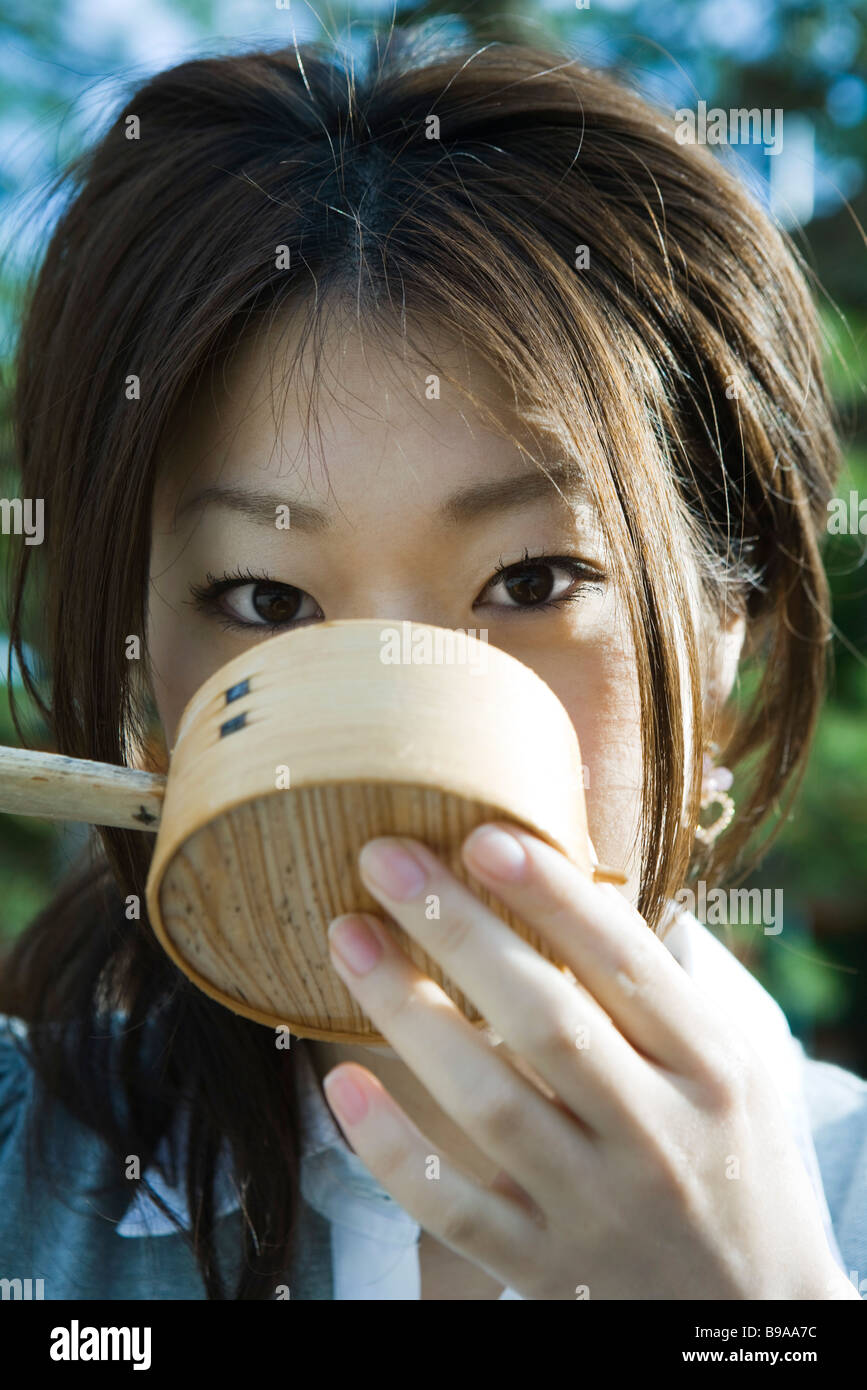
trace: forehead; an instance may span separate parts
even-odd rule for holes
[[[408,338],[395,329],[373,332],[348,311],[331,313],[315,334],[305,334],[305,305],[245,333],[228,358],[182,401],[161,456],[155,502],[158,513],[175,512],[209,486],[267,489],[292,478],[293,488],[355,508],[381,492],[381,501],[406,496],[429,505],[483,480],[539,474],[534,459],[558,479],[557,487],[573,496],[579,483],[578,468],[553,449],[551,440],[521,414],[514,394],[490,362],[471,345],[427,319],[415,318]]]

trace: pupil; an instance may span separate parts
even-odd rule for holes
[[[514,574],[505,580],[507,592],[514,601],[523,604],[545,602],[554,587],[551,566],[532,566]]]
[[[269,622],[278,623],[292,621],[297,613],[300,604],[301,592],[292,586],[279,586],[258,584],[254,592],[253,605],[258,615]]]

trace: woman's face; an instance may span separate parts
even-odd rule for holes
[[[310,350],[287,389],[273,339],[246,340],[229,368],[193,401],[163,461],[154,503],[148,635],[153,689],[169,749],[186,702],[210,674],[251,645],[295,625],[338,619],[408,620],[475,632],[529,666],[550,686],[570,715],[581,746],[590,836],[600,859],[630,874],[625,892],[637,899],[639,866],[635,860],[641,774],[638,698],[634,655],[623,608],[608,573],[601,532],[588,494],[573,482],[559,484],[568,502],[512,442],[494,434],[446,378],[447,371],[498,411],[498,418],[553,471],[559,460],[512,413],[496,374],[475,354],[425,330],[426,349],[441,368],[439,399],[430,385],[431,365],[379,348],[353,322],[326,337],[319,406],[306,436]]]

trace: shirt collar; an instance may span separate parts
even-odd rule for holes
[[[294,1053],[302,1126],[300,1186],[305,1202],[330,1222],[395,1245],[413,1244],[420,1236],[420,1226],[372,1176],[344,1138],[326,1102],[303,1040],[297,1040]],[[129,1238],[175,1235],[179,1229],[149,1198],[146,1191],[138,1191],[115,1229],[118,1235]],[[171,1181],[162,1175],[171,1172],[171,1148],[165,1136],[158,1146],[153,1165],[144,1173],[144,1178],[188,1231],[189,1221],[183,1178]],[[240,1210],[240,1200],[233,1177],[228,1145],[223,1145],[215,1173],[215,1216],[219,1218]],[[188,1134],[188,1113],[181,1111],[176,1122],[177,1153],[185,1153]]]
[[[305,1201],[328,1220],[365,1235],[370,1235],[392,1244],[403,1245],[418,1242],[421,1227],[373,1177],[343,1136],[324,1097],[305,1046],[301,1044],[297,1057],[302,1129],[301,1191]]]

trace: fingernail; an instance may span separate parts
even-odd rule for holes
[[[366,1116],[368,1106],[366,1094],[352,1078],[350,1074],[342,1073],[331,1073],[323,1078],[323,1089],[329,1102],[343,1119],[349,1124],[356,1124]]]
[[[383,955],[383,946],[363,917],[355,915],[344,915],[333,920],[328,929],[328,935],[331,946],[350,971],[357,976],[364,976],[370,972]]]
[[[514,835],[498,826],[484,825],[474,830],[465,843],[464,848],[473,862],[491,876],[507,880],[518,880],[527,863],[527,852]]]
[[[360,852],[359,861],[361,867],[374,884],[388,896],[399,901],[409,900],[421,893],[425,885],[427,876],[425,870],[406,848],[396,839],[381,838],[367,843]]]

